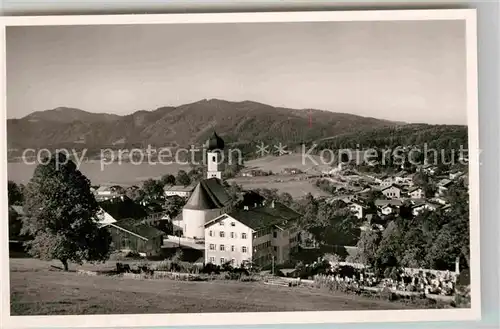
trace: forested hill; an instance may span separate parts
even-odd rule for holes
[[[317,141],[318,149],[330,149],[334,150],[339,149],[393,148],[399,146],[422,146],[426,144],[429,148],[440,149],[459,149],[461,145],[466,149],[468,144],[468,131],[467,126],[454,125],[408,124],[406,125],[398,125],[371,129],[360,131],[353,133],[348,133]]]
[[[152,145],[156,147],[173,146],[187,146],[205,141],[215,131],[225,139],[227,145],[234,143],[248,144],[260,141],[271,143],[283,142],[290,146],[344,133],[358,133],[365,130],[398,124],[390,121],[335,112],[340,109],[315,110],[282,108],[251,101],[235,102],[212,99],[174,107],[162,107],[152,111],[140,111],[124,116],[91,113],[76,109],[66,108],[37,112],[20,119],[11,119],[7,121],[8,143],[10,149],[57,147],[61,145],[65,147],[98,148],[113,146],[120,148]]]

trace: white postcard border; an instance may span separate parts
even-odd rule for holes
[[[1,125],[0,134],[0,177],[3,182],[7,182],[6,101],[6,56],[5,31],[7,26],[103,25],[148,24],[194,24],[219,23],[308,22],[347,21],[464,20],[466,24],[467,69],[467,106],[470,159],[476,159],[470,162],[469,174],[470,218],[471,309],[352,311],[284,312],[254,313],[139,314],[125,315],[18,316],[10,316],[10,292],[8,244],[8,230],[6,224],[0,225],[1,255],[1,300],[2,326],[30,328],[41,327],[110,327],[202,325],[246,325],[269,324],[390,322],[408,321],[413,322],[481,320],[479,200],[479,149],[477,69],[477,42],[476,9],[447,9],[445,10],[386,10],[352,11],[300,12],[194,14],[111,15],[63,16],[25,16],[0,18],[0,43],[2,58],[1,69],[3,73],[0,82],[2,97],[0,116]],[[5,213],[8,208],[7,191],[3,187],[0,191],[0,201]]]

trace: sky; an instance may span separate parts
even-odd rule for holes
[[[466,72],[465,23],[461,21],[391,21],[385,22],[339,22],[151,25],[7,27],[7,118],[20,118],[30,113],[65,106],[92,112],[103,112],[124,115],[140,110],[153,110],[162,106],[175,106],[212,98],[234,101],[251,100],[275,106],[294,108],[312,108],[399,121],[450,124],[466,124]]]

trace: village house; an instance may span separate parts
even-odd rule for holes
[[[449,188],[453,183],[454,182],[448,179],[441,179],[437,184],[437,189],[436,196],[441,196],[445,195]]]
[[[114,198],[99,202],[100,208],[97,213],[97,220],[100,225],[106,225],[111,223],[115,223],[122,220],[127,219],[133,219],[139,221],[146,218],[148,215],[146,208],[136,203],[132,200],[126,196],[119,196],[121,197]]]
[[[349,206],[350,209],[357,218],[360,219],[364,218],[368,209],[368,208],[365,204],[360,201],[354,201],[350,203]]]
[[[301,215],[278,202],[272,201],[267,204],[261,204],[254,207],[244,206],[244,208],[220,215],[205,224],[205,262],[220,265],[230,262],[233,266],[250,265],[264,266],[269,264],[273,261],[277,264],[283,263],[290,259],[290,253],[297,248],[299,241],[299,234],[293,224]]]
[[[427,210],[428,211],[435,211],[441,207],[441,205],[437,204],[427,201],[420,203],[416,203],[412,208],[412,213],[415,217],[416,216]]]
[[[379,179],[378,179],[380,186],[381,189],[388,187],[396,183],[394,177],[390,176],[385,176],[387,177],[383,177]]]
[[[193,191],[195,187],[195,185],[190,185],[186,186],[180,185],[170,185],[164,187],[164,193],[165,197],[178,196],[184,198],[189,198]]]
[[[400,198],[403,191],[402,188],[397,185],[393,184],[393,185],[386,187],[381,190],[382,194],[391,199],[398,199]]]
[[[379,216],[385,216],[399,212],[399,208],[403,205],[402,201],[398,199],[388,200],[381,200],[379,199],[374,201],[374,203],[377,208],[377,212]]]
[[[112,239],[111,248],[112,250],[124,252],[134,252],[144,257],[149,256],[155,256],[160,254],[165,233],[153,227],[131,218],[107,224],[102,228],[106,228],[110,233]]]
[[[425,197],[424,190],[420,187],[415,186],[415,187],[410,188],[408,191],[408,196],[413,199],[421,199]]]

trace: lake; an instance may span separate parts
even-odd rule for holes
[[[179,170],[183,170],[190,171],[189,165],[175,164],[154,164],[142,163],[137,165],[130,163],[114,163],[103,166],[105,167],[101,171],[101,164],[98,160],[94,162],[86,162],[82,163],[79,169],[94,185],[120,185],[124,186],[139,185],[144,181],[150,178],[157,179],[166,174],[172,174],[176,175]],[[8,179],[18,183],[27,184],[31,178],[37,165],[32,165],[21,162],[12,162],[8,164]]]

